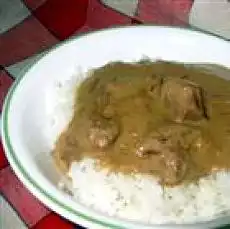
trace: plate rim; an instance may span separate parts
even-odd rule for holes
[[[121,226],[117,223],[108,222],[112,220],[112,218],[108,216],[106,220],[97,219],[89,214],[74,209],[58,200],[39,185],[28,173],[23,167],[18,159],[16,151],[13,149],[12,142],[10,139],[8,124],[9,120],[9,113],[12,100],[14,93],[19,86],[23,79],[27,76],[29,71],[45,57],[60,47],[64,46],[72,41],[80,39],[84,37],[103,32],[115,30],[121,30],[129,28],[151,27],[156,28],[165,29],[182,30],[196,33],[205,35],[209,37],[217,38],[225,42],[229,42],[230,40],[218,35],[208,32],[203,31],[197,28],[187,27],[173,26],[163,25],[150,25],[133,25],[115,26],[108,28],[104,28],[99,30],[91,31],[77,35],[71,37],[66,40],[59,43],[54,46],[43,56],[34,64],[24,72],[21,76],[16,79],[11,87],[8,92],[3,105],[2,113],[2,117],[1,134],[4,151],[9,162],[11,167],[17,176],[20,180],[26,187],[29,191],[43,203],[48,206],[54,211],[63,216],[71,221],[76,223],[71,217],[67,215],[68,213],[72,214],[76,217],[84,221],[95,224],[99,226],[107,227],[117,229],[127,229],[130,227]],[[148,225],[141,223],[132,222],[125,220],[121,220],[125,224],[129,224],[129,223],[141,226],[143,227]],[[55,208],[54,210],[53,204],[58,208],[63,208],[67,214],[63,213],[59,213]],[[168,224],[150,224],[158,227],[165,227],[171,225],[167,223]],[[192,225],[192,223],[188,223],[182,224],[183,223],[175,225],[180,226]],[[219,220],[227,216],[218,217]],[[209,221],[205,221],[205,223],[210,222],[216,219]],[[203,224],[203,222],[195,222],[199,223]],[[44,201],[45,198],[48,201]],[[48,202],[52,204],[46,203]]]

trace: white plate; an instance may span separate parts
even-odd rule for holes
[[[84,71],[94,67],[98,67],[110,61],[118,60],[129,61],[137,60],[145,56],[155,59],[159,59],[188,62],[192,63],[197,62],[221,64],[230,68],[230,43],[222,39],[195,31],[179,28],[162,27],[152,26],[140,26],[134,27],[114,28],[91,33],[69,40],[55,48],[44,57],[36,64],[21,78],[17,80],[7,96],[3,112],[2,138],[7,157],[12,167],[19,178],[30,191],[47,206],[61,215],[74,222],[90,228],[102,227],[111,228],[205,228],[218,226],[222,224],[230,223],[230,217],[216,219],[210,222],[184,225],[166,225],[158,226],[138,224],[108,217],[74,202],[69,196],[57,189],[57,182],[59,178],[55,170],[50,154],[50,141],[45,132],[46,119],[48,111],[47,101],[51,101],[52,94],[50,88],[56,81],[70,78],[79,66]]]

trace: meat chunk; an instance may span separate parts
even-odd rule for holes
[[[150,137],[152,138],[150,138],[146,139],[142,146],[137,150],[137,155],[140,157],[150,157],[153,155],[159,157],[153,160],[157,160],[155,168],[152,169],[156,171],[160,178],[162,183],[165,184],[172,185],[176,184],[182,180],[185,174],[187,166],[185,159],[182,154],[175,150],[174,150],[167,145],[167,143],[159,139]]]
[[[89,139],[92,145],[99,148],[103,149],[107,147],[115,141],[119,134],[119,129],[118,124],[114,121],[101,118],[92,122],[92,124],[89,130]]]
[[[161,89],[161,98],[166,106],[169,107],[176,122],[180,123],[187,119],[197,121],[195,120],[208,119],[209,117],[207,106],[207,101],[206,97],[205,92],[200,86],[192,82],[185,79],[175,78],[168,78],[164,80]]]
[[[186,173],[189,161],[189,150],[192,144],[200,135],[197,131],[189,128],[177,125],[171,125],[173,126],[162,127],[156,132],[149,134],[142,142],[138,147],[136,153],[138,157],[143,158],[149,158],[149,160],[156,160],[151,164],[154,166],[153,170],[157,172],[157,174],[160,178],[162,183],[169,185],[174,185],[180,182],[184,177]]]

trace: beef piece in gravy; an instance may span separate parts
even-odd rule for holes
[[[98,165],[114,172],[121,172],[129,175],[137,173],[151,175],[157,177],[162,185],[176,185],[182,182],[190,182],[195,181],[201,177],[209,174],[213,171],[226,170],[230,169],[230,143],[229,139],[230,127],[230,82],[218,76],[218,71],[213,70],[221,67],[212,67],[212,71],[204,66],[194,65],[187,65],[169,62],[157,61],[158,62],[143,61],[135,63],[114,62],[94,70],[90,76],[82,82],[77,91],[73,117],[67,128],[60,136],[57,141],[53,152],[53,156],[57,165],[65,174],[68,170],[71,162],[81,160],[87,157],[91,157],[98,161]],[[230,70],[221,71],[223,77],[230,76]]]
[[[183,179],[186,174],[190,161],[189,154],[188,152],[190,148],[194,141],[200,137],[199,131],[187,126],[172,125],[168,125],[160,128],[153,132],[150,132],[143,140],[138,147],[136,153],[140,158],[148,158],[149,161],[153,157],[154,163],[159,163],[159,165],[154,165],[155,171],[160,177],[162,183],[167,184],[174,184],[178,183]]]
[[[182,122],[186,119],[198,120],[201,119],[207,119],[208,115],[207,106],[208,106],[207,101],[204,90],[198,85],[189,80],[177,78],[167,78],[162,82],[161,93],[161,98],[164,102],[169,108],[172,112],[174,116],[174,120],[177,122]]]
[[[116,139],[119,133],[119,128],[117,123],[112,120],[109,120],[100,118],[93,121],[91,126],[89,129],[89,140],[91,143],[93,147],[97,147],[101,149],[103,149],[107,147],[113,143]]]

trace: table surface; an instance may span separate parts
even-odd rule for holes
[[[70,37],[86,32],[117,25],[127,25],[149,23],[161,25],[189,26],[189,15],[194,0],[183,0],[179,1],[169,0],[80,0],[18,0],[0,0],[0,114],[1,112],[4,99],[8,90],[15,78],[20,77],[54,45]],[[53,212],[36,199],[22,184],[14,174],[8,163],[3,150],[1,142],[0,145],[0,229],[22,229],[29,228],[38,229],[61,228],[65,229],[78,228],[82,227],[74,225]]]

